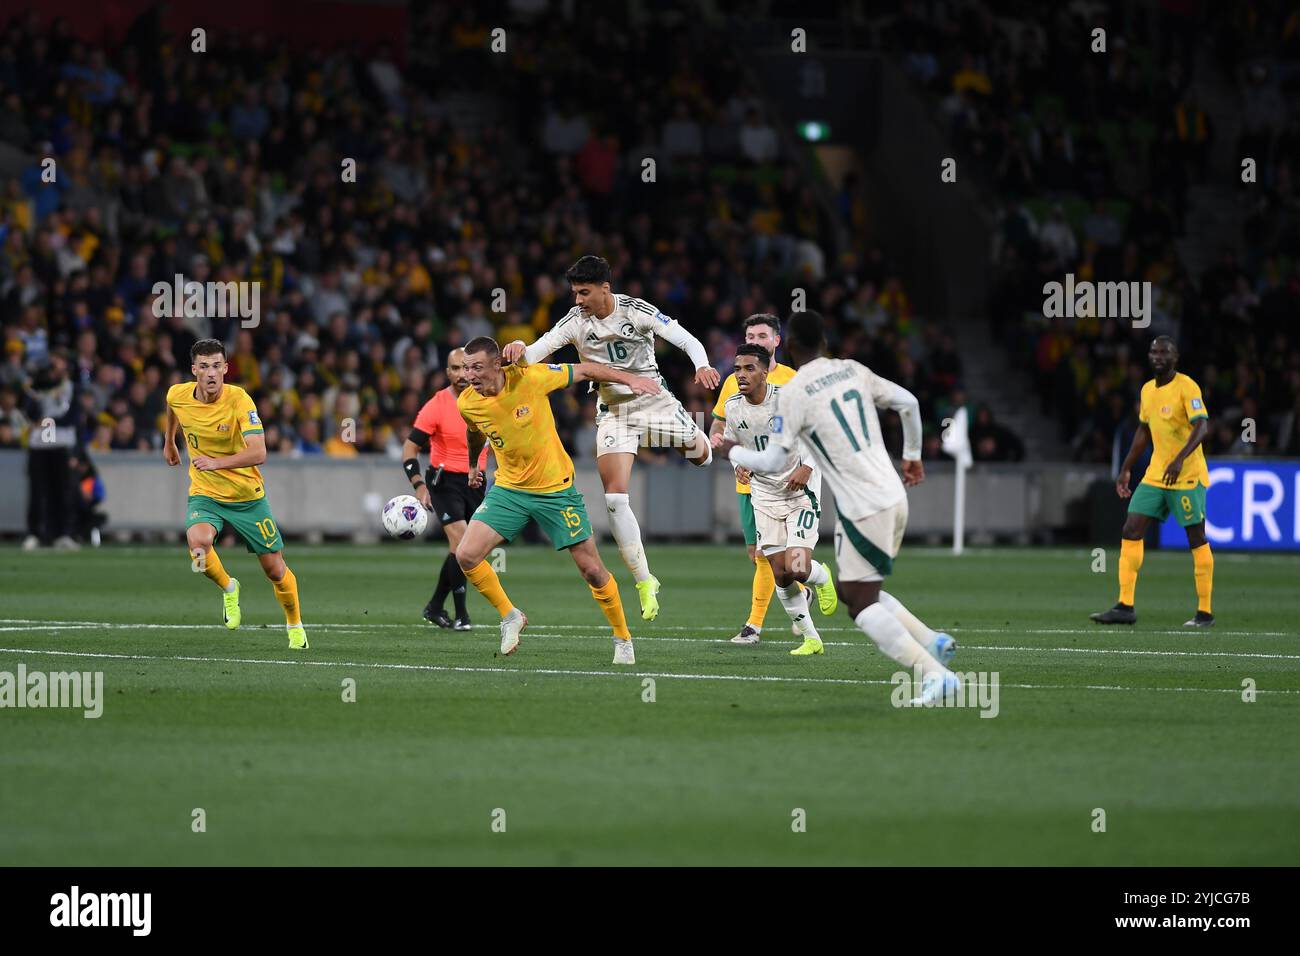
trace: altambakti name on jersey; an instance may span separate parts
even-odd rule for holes
[[[819,358],[800,367],[794,377],[781,388],[773,431],[782,445],[789,449],[802,440],[833,491],[838,513],[855,521],[884,510],[905,499],[906,492],[882,439],[877,407],[890,407],[905,417],[903,458],[920,460],[920,428],[915,399],[909,392],[853,360]]]
[[[662,382],[655,355],[655,335],[673,340],[674,332],[681,328],[678,322],[644,300],[627,295],[617,294],[613,311],[603,319],[585,315],[576,305],[553,327],[526,349],[526,359],[530,364],[540,361],[566,345],[574,345],[582,361],[598,363]],[[632,396],[631,389],[615,383],[592,383],[605,403],[624,401]]]
[[[778,395],[783,389],[769,382],[764,400],[757,405],[753,404],[742,394],[738,393],[729,398],[725,404],[726,418],[725,436],[752,450],[763,451],[769,443],[778,410]],[[753,472],[751,480],[751,493],[755,504],[788,502],[807,497],[804,491],[788,491],[786,484],[797,468],[804,464],[813,465],[812,459],[800,444],[797,456],[792,456],[788,467],[779,473]],[[815,468],[806,485],[815,497],[821,494],[820,470]]]

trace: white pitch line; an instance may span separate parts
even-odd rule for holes
[[[66,631],[91,630],[95,626],[82,624],[77,624],[73,625],[38,625],[8,626],[0,627],[0,632],[18,632],[27,633],[37,631]]]
[[[957,637],[964,634],[1091,635],[1100,637],[1119,634],[1135,634],[1139,636],[1179,636],[1191,639],[1206,637],[1283,637],[1300,638],[1300,632],[1234,631],[1213,629],[1193,632],[1191,628],[1163,630],[1117,630],[1097,626],[1089,628],[1068,629],[952,627],[949,632]],[[108,622],[22,619],[0,618],[0,624],[62,625],[71,627],[117,629],[185,629],[222,626],[195,624],[118,623]],[[309,628],[362,628],[371,629],[390,628],[431,629],[431,625],[423,621],[407,623],[357,621],[342,623],[325,623],[305,622]],[[730,625],[652,625],[653,631],[727,632],[732,629]],[[527,628],[532,631],[590,629],[594,624],[530,624]],[[857,627],[823,626],[818,628],[819,632],[861,634]],[[0,627],[0,631],[28,629],[19,627]]]
[[[665,679],[767,683],[802,683],[870,686],[894,684],[892,680],[854,679],[763,675],[699,674],[674,672],[578,670],[574,669],[479,667],[423,664],[265,659],[193,656],[138,655],[95,652],[56,651],[41,649],[0,647],[0,653],[95,659],[213,663],[282,666],[344,667],[385,670],[522,675],[634,678],[651,677]],[[1240,688],[1136,687],[1115,685],[1064,685],[1010,684],[999,682],[992,687],[1032,690],[1075,691],[1079,690],[1147,693],[1163,692],[1241,694]],[[1284,689],[1257,689],[1257,694],[1300,695],[1300,690]]]
[[[1046,651],[1066,653],[1131,655],[1137,656],[1186,657],[1213,657],[1255,659],[1300,660],[1300,655],[1272,654],[1249,652],[1181,651],[1146,650],[1120,648],[1036,647],[1031,645],[1023,646],[998,646],[969,644],[964,642],[959,645],[958,650],[981,650],[985,651],[1026,652]]]
[[[1034,645],[980,645],[963,642],[958,646],[963,650],[973,650],[1014,653],[1055,653],[1108,654],[1128,656],[1183,657],[1212,657],[1233,659],[1300,660],[1300,655],[1258,653],[1254,652],[1155,650],[1118,648],[1043,647]],[[222,629],[220,625],[141,624],[86,622],[15,627],[0,627],[0,632],[61,631],[76,631],[102,629],[125,630],[143,629],[185,631]],[[336,634],[368,634],[368,629],[405,628],[409,625],[378,623],[341,624],[337,623],[310,624],[313,629],[327,629]],[[634,639],[642,641],[727,645],[730,639],[698,637],[671,637],[659,635],[640,635]],[[551,639],[570,638],[584,640],[610,640],[610,634],[581,634],[537,634]],[[822,641],[826,647],[867,648],[873,646],[865,638],[857,641]],[[792,646],[800,642],[787,639],[776,639],[765,642],[775,646]],[[554,625],[549,627],[570,629],[581,625]],[[245,633],[250,635],[262,630],[249,628]],[[549,626],[535,627],[531,624],[529,630],[541,630]]]

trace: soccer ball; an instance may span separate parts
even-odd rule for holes
[[[382,511],[382,522],[385,529],[392,537],[408,540],[418,537],[425,531],[428,523],[428,512],[413,495],[400,495],[387,502]]]

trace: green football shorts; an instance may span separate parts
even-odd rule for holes
[[[557,551],[566,549],[591,537],[593,532],[582,496],[572,487],[545,494],[528,492],[507,488],[494,484],[487,492],[482,503],[470,517],[488,525],[509,542],[525,527],[529,520],[536,520]]]
[[[1143,483],[1132,493],[1128,512],[1145,515],[1162,522],[1172,513],[1180,526],[1188,527],[1205,521],[1207,487],[1200,484],[1188,489],[1169,489]]]
[[[757,527],[751,495],[738,492],[739,512],[746,545],[753,546],[757,544]]]
[[[219,535],[227,523],[244,542],[248,551],[254,554],[274,553],[283,549],[283,542],[265,496],[245,502],[222,502],[207,496],[191,494],[188,499],[186,529],[198,523],[208,523],[213,525]]]

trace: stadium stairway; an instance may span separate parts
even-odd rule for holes
[[[437,103],[443,116],[451,127],[463,131],[473,139],[484,129],[490,127],[499,127],[507,115],[499,96],[489,93],[447,91],[437,97]]]
[[[963,364],[965,389],[970,405],[987,404],[996,422],[1009,429],[1022,439],[1027,460],[1069,461],[1071,456],[1069,447],[1059,439],[1057,423],[1041,414],[1032,381],[1027,373],[1014,367],[1006,350],[990,338],[982,321],[953,322],[951,326]]]
[[[1176,241],[1179,257],[1188,273],[1196,284],[1207,269],[1217,261],[1225,248],[1230,247],[1239,251],[1242,247],[1242,226],[1247,212],[1239,191],[1232,185],[1217,182],[1197,184],[1190,187],[1185,235]]]
[[[1206,270],[1217,261],[1225,246],[1241,251],[1243,244],[1243,226],[1248,210],[1241,188],[1241,157],[1236,155],[1236,145],[1243,129],[1242,94],[1234,77],[1225,75],[1218,67],[1211,46],[1203,43],[1198,50],[1192,91],[1209,118],[1215,135],[1208,166],[1209,181],[1190,185],[1185,235],[1176,242],[1179,256],[1187,272],[1197,284]]]

